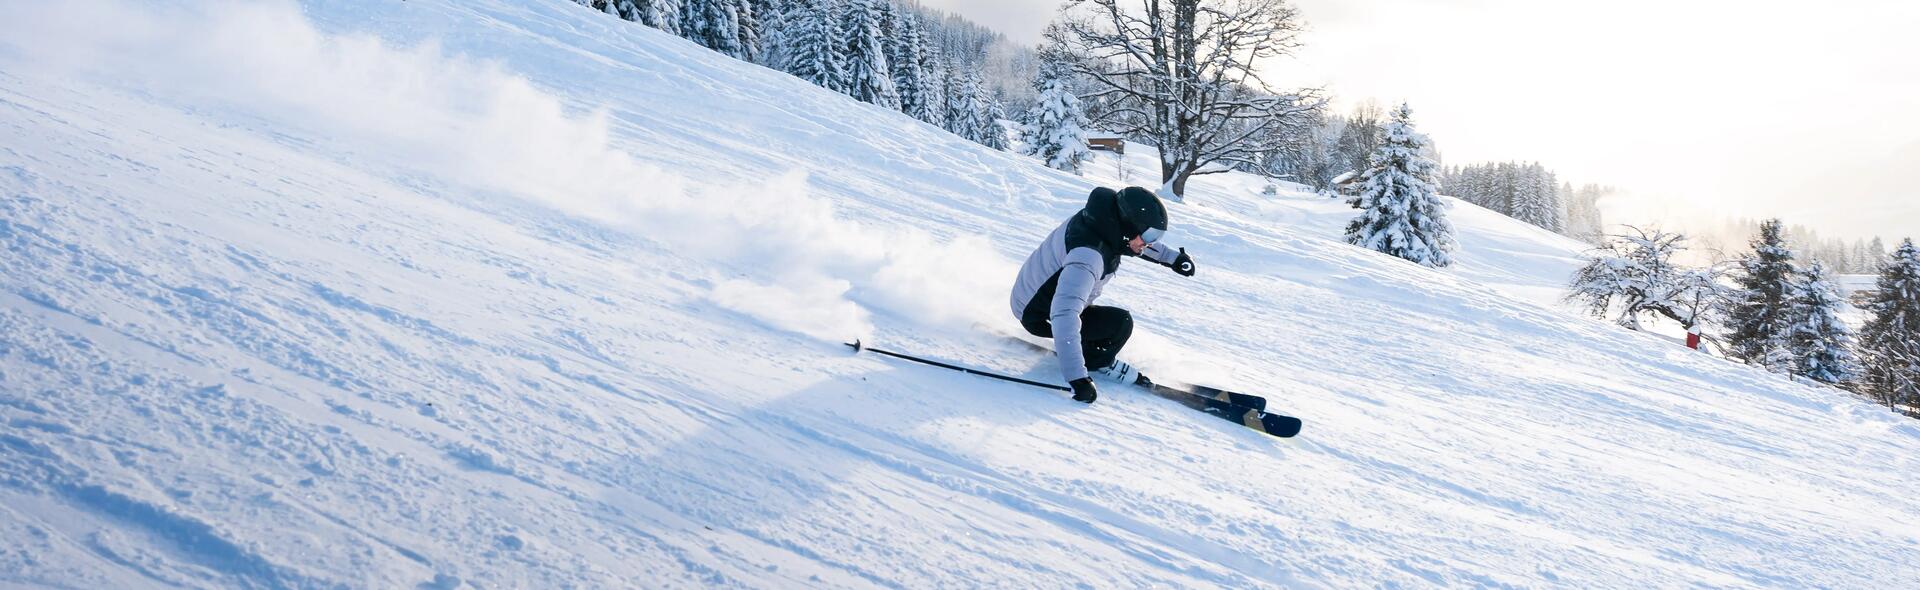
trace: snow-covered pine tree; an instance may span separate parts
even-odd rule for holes
[[[1511,189],[1511,216],[1519,220],[1557,233],[1564,228],[1564,214],[1558,197],[1557,182],[1554,173],[1537,162],[1524,165],[1516,165],[1514,176],[1514,185]]]
[[[1536,163],[1518,167],[1517,178],[1512,195],[1511,216],[1518,220],[1539,227],[1551,229],[1553,215],[1549,207],[1548,195],[1543,193],[1542,175],[1546,173],[1544,167]]]
[[[785,21],[791,0],[753,0],[754,13],[760,28],[759,40],[760,46],[757,51],[756,63],[777,69],[785,60],[785,56],[780,54],[786,46],[785,36],[789,30]]]
[[[1024,116],[1026,126],[1024,139],[1026,155],[1037,156],[1050,167],[1078,174],[1082,163],[1091,158],[1084,127],[1087,121],[1077,98],[1068,85],[1069,68],[1055,64],[1046,64],[1041,67],[1039,78],[1034,82],[1039,92],[1038,103]]]
[[[774,51],[782,60],[776,65],[779,69],[819,86],[838,92],[845,92],[847,87],[845,67],[842,61],[838,40],[838,25],[834,15],[838,0],[793,0],[782,19],[788,28],[777,37],[780,46]]]
[[[611,15],[630,21],[640,21],[640,9],[634,0],[575,0],[579,3]]]
[[[1536,169],[1533,165],[1516,162],[1512,179],[1513,183],[1509,190],[1509,215],[1513,218],[1531,223],[1528,219],[1535,218],[1534,206],[1536,199],[1534,192],[1537,184],[1535,175]]]
[[[1832,282],[1825,264],[1816,260],[1807,266],[1799,278],[1795,295],[1792,301],[1794,321],[1789,336],[1789,344],[1794,356],[1794,373],[1820,382],[1843,387],[1851,386],[1861,374],[1861,365],[1853,350],[1853,334],[1840,317],[1845,303]]]
[[[760,53],[764,50],[764,37],[768,32],[762,23],[763,14],[756,7],[763,0],[735,0],[737,8],[736,17],[738,23],[737,32],[737,42],[741,53],[735,57],[744,61],[759,63],[761,59]]]
[[[964,138],[985,145],[989,141],[990,125],[997,126],[989,117],[988,108],[979,74],[975,69],[958,63],[950,66],[946,120],[948,130]]]
[[[1475,203],[1492,211],[1504,214],[1509,208],[1509,195],[1502,178],[1503,173],[1500,165],[1491,163],[1477,167],[1474,172]]]
[[[1456,190],[1460,184],[1460,168],[1452,165],[1441,165],[1436,170],[1435,179],[1436,190],[1445,195],[1458,197]]]
[[[1450,253],[1456,246],[1451,225],[1446,215],[1447,203],[1436,194],[1433,179],[1435,163],[1420,154],[1429,140],[1414,130],[1410,107],[1404,103],[1392,112],[1391,120],[1382,128],[1380,142],[1361,180],[1361,189],[1348,203],[1362,211],[1347,227],[1346,240],[1350,243],[1432,267],[1444,267],[1451,263]]]
[[[1534,163],[1537,170],[1535,177],[1537,184],[1535,189],[1544,211],[1544,224],[1536,224],[1543,228],[1556,233],[1564,232],[1566,225],[1566,207],[1556,174],[1539,163]]]
[[[1740,258],[1741,272],[1737,274],[1735,281],[1738,288],[1732,296],[1726,313],[1730,329],[1728,337],[1730,355],[1749,364],[1764,366],[1770,370],[1785,372],[1791,370],[1793,362],[1788,340],[1792,319],[1789,301],[1795,292],[1796,272],[1793,252],[1784,241],[1780,219],[1770,219],[1761,224],[1759,235],[1751,243],[1754,251]]]
[[[1920,407],[1920,251],[1911,239],[1906,239],[1882,265],[1874,294],[1867,307],[1871,315],[1862,332],[1862,349],[1865,362],[1865,383],[1867,391],[1890,407],[1903,404],[1912,407]]]
[[[912,10],[900,10],[887,3],[893,33],[887,37],[887,58],[901,112],[924,122],[937,123],[935,112],[943,106],[934,102],[933,83],[925,66],[928,47],[918,16]]]
[[[1512,191],[1510,163],[1489,163],[1481,171],[1481,179],[1480,204],[1487,209],[1505,215],[1511,212]]]
[[[1876,248],[1883,248],[1884,244],[1876,237],[1872,241],[1864,240],[1857,241],[1854,257],[1856,264],[1855,273],[1862,274],[1876,274],[1880,272],[1883,259],[1885,259],[1888,253],[1882,249],[1876,251]]]
[[[743,60],[752,61],[759,45],[750,7],[745,0],[681,0],[681,36],[728,56]]]
[[[1004,151],[1009,149],[1009,141],[1006,128],[1001,122],[1006,119],[1003,99],[991,96],[984,99],[985,109],[983,113],[984,125],[980,130],[981,136],[977,141],[983,145],[996,150]]]
[[[737,57],[741,50],[737,45],[739,23],[732,8],[733,0],[683,0],[681,7],[682,36],[701,45],[726,55]]]
[[[1495,165],[1489,179],[1492,190],[1487,195],[1489,208],[1502,214],[1510,217],[1514,216],[1516,195],[1521,178],[1521,168],[1516,162],[1503,162]]]
[[[950,54],[941,68],[941,93],[944,99],[942,106],[942,115],[943,127],[954,134],[967,137],[966,129],[968,97],[965,84],[965,67]]]
[[[1467,165],[1459,168],[1455,173],[1451,181],[1441,187],[1445,193],[1472,204],[1480,205],[1479,191],[1478,165]]]
[[[925,50],[921,53],[919,65],[924,77],[924,100],[926,108],[926,117],[920,120],[943,128],[947,127],[947,112],[949,81],[946,56],[943,49],[929,37],[930,31],[922,31],[925,40]]]
[[[1459,191],[1467,196],[1460,197],[1470,203],[1495,211],[1500,209],[1493,205],[1491,194],[1495,191],[1495,181],[1493,177],[1493,164],[1482,164],[1470,165],[1463,168],[1461,173],[1463,188]]]
[[[618,17],[624,20],[640,23],[676,35],[681,34],[680,22],[681,18],[681,0],[574,0],[575,3]]]
[[[1500,173],[1495,177],[1496,189],[1494,198],[1502,214],[1514,218],[1518,209],[1518,203],[1525,198],[1524,193],[1526,185],[1526,167],[1518,162],[1508,162],[1500,164]]]
[[[671,34],[678,35],[682,33],[681,21],[682,5],[683,0],[639,0],[637,4],[639,9],[639,22]]]
[[[572,0],[577,4],[629,21],[639,21],[641,9],[636,5],[637,0]]]
[[[1571,222],[1571,214],[1573,193],[1570,186],[1560,187],[1548,186],[1552,201],[1553,219],[1553,231],[1565,235],[1570,232]],[[1553,174],[1550,170],[1549,174]]]
[[[899,108],[899,96],[894,86],[883,40],[885,35],[883,5],[888,0],[849,0],[842,4],[838,15],[840,35],[840,54],[845,58],[847,82],[844,92],[860,101],[895,109]]]
[[[1699,269],[1679,266],[1672,259],[1686,248],[1687,236],[1657,229],[1647,230],[1632,226],[1624,226],[1630,233],[1610,237],[1607,247],[1599,250],[1573,277],[1566,300],[1585,304],[1593,315],[1600,318],[1617,311],[1616,324],[1641,331],[1641,317],[1649,313],[1668,318],[1689,329],[1701,324],[1725,294],[1718,267]]]
[[[1856,256],[1858,252],[1858,248],[1846,244],[1842,242],[1835,255],[1837,258],[1837,263],[1834,269],[1836,273],[1844,274],[1859,273],[1860,263]]]
[[[1491,191],[1489,184],[1485,165],[1471,165],[1463,167],[1459,172],[1454,186],[1447,189],[1451,195],[1472,204],[1491,209],[1488,205],[1487,193]]]

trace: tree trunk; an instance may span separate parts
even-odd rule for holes
[[[1171,184],[1171,192],[1175,201],[1180,202],[1184,202],[1184,197],[1186,190],[1186,184],[1195,170],[1191,168],[1187,168],[1180,171],[1177,175],[1173,177]]]
[[[1198,168],[1187,162],[1168,162],[1163,160],[1161,164],[1161,179],[1163,187],[1171,187],[1172,199],[1178,202],[1184,202],[1186,183]]]

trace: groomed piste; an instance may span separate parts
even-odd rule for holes
[[[1202,176],[1170,210],[1170,237],[1202,264],[1191,280],[1129,260],[1104,299],[1132,310],[1139,328],[1127,359],[1158,378],[1249,391],[1309,425],[1297,438],[1277,439],[1117,385],[1089,407],[1059,393],[851,352],[842,342],[864,341],[1032,379],[1056,378],[1051,358],[1005,340],[1021,329],[1004,308],[1018,261],[1097,186],[1157,185],[1152,148],[1136,145],[1073,176],[563,0],[0,2],[0,540],[0,586],[87,588],[208,587],[315,588],[1598,587],[1920,588],[1919,424],[1835,390],[1802,385],[1584,317],[1557,302],[1582,245],[1460,202],[1450,212],[1462,241],[1455,266],[1436,271],[1343,244],[1338,235],[1353,211],[1341,202],[1243,175]]]

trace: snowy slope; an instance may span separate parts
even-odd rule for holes
[[[1920,510],[1907,497],[1920,486],[1920,427],[1828,390],[1801,386],[1569,314],[1551,303],[1579,245],[1463,205],[1453,209],[1466,245],[1457,268],[1436,272],[1348,247],[1334,239],[1347,215],[1337,202],[1301,194],[1259,197],[1257,178],[1207,178],[1173,212],[1173,241],[1201,261],[1192,280],[1130,262],[1103,301],[1134,309],[1142,328],[1127,355],[1153,374],[1261,391],[1309,425],[1299,439],[1275,440],[1118,387],[1087,407],[1050,393],[849,353],[836,340],[855,337],[1045,379],[1052,361],[1007,344],[1006,286],[1025,251],[1071,211],[1092,183],[1146,182],[1146,166],[1101,161],[1086,179],[1062,174],[559,0],[340,0],[300,4],[113,0],[88,4],[0,1],[0,538],[0,587],[788,587],[1919,586]]]

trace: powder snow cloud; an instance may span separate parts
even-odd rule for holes
[[[830,203],[813,195],[804,172],[700,183],[650,164],[643,157],[615,148],[607,110],[570,104],[498,63],[451,54],[432,42],[400,47],[375,36],[321,32],[290,2],[133,3],[111,0],[96,3],[9,3],[0,7],[0,58],[42,74],[114,77],[192,101],[192,108],[225,108],[265,126],[298,130],[356,151],[381,150],[387,161],[425,168],[379,172],[428,175],[442,183],[513,196],[658,241],[670,252],[635,252],[638,263],[662,263],[676,256],[725,261],[743,276],[718,278],[710,294],[713,302],[779,327],[824,339],[853,338],[872,331],[870,308],[925,322],[965,325],[997,318],[1012,265],[977,240],[939,240],[912,230],[870,228],[841,218]]]

